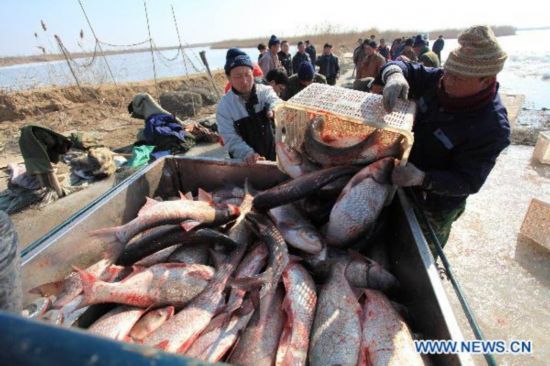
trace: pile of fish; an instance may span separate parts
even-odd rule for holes
[[[221,361],[241,365],[422,365],[423,361],[414,350],[412,334],[396,306],[387,298],[399,292],[399,282],[384,266],[349,248],[367,237],[372,230],[391,190],[389,177],[394,163],[391,157],[382,158],[363,166],[319,166],[284,144],[279,142],[277,148],[280,164],[291,180],[264,191],[256,192],[245,182],[244,188],[224,187],[209,193],[199,189],[197,197],[187,194],[165,200],[148,199],[135,219],[121,226],[94,231],[89,234],[104,244],[105,257],[86,269],[78,268],[64,279],[31,290],[41,296],[23,312],[27,316],[67,326],[82,326],[83,314],[96,312],[100,303],[103,315],[86,326],[91,333],[123,341],[141,344],[211,362]]]

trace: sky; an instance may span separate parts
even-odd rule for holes
[[[473,24],[512,25],[520,28],[550,26],[550,1],[534,0],[514,1],[515,5],[507,5],[505,0],[465,0],[413,1],[398,0],[375,2],[343,0],[322,1],[298,0],[257,1],[249,0],[146,0],[152,36],[158,46],[177,45],[177,36],[171,10],[173,4],[183,41],[191,44],[229,39],[276,35],[280,37],[305,34],[317,29],[326,29],[329,24],[335,29],[343,31],[360,31],[375,27],[381,30],[393,29],[426,31],[444,28],[464,28]],[[58,53],[53,36],[58,34],[70,52],[93,50],[93,37],[77,0],[0,0],[0,56],[21,56],[41,53],[38,47],[43,47],[49,52]],[[81,0],[99,39],[105,42],[117,44],[130,44],[148,39],[147,26],[143,0]],[[46,23],[47,31],[42,30],[41,19]],[[79,35],[81,28],[84,32],[84,38],[80,39]]]

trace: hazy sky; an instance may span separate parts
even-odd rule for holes
[[[463,27],[475,24],[510,25],[521,27],[550,26],[550,1],[534,0],[513,1],[514,5],[507,5],[505,0],[403,1],[365,1],[333,0],[329,2],[296,0],[261,1],[245,0],[148,0],[147,4],[153,39],[161,46],[178,44],[170,7],[173,3],[183,39],[189,43],[206,42],[234,38],[276,35],[285,36],[303,34],[332,24],[341,30],[360,30],[376,27],[380,29],[422,30],[427,31],[438,28]],[[80,42],[84,50],[90,50],[93,38],[77,0],[0,0],[0,56],[38,54],[38,46],[44,47],[50,52],[57,52],[53,38],[53,34],[59,34],[69,50],[74,52],[81,50],[77,43],[80,30],[84,29],[84,40]],[[143,0],[82,0],[99,39],[116,44],[127,44],[148,39]],[[43,31],[40,25],[41,19],[46,23],[47,31]]]

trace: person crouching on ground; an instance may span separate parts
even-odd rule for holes
[[[413,187],[411,192],[417,199],[419,208],[424,211],[442,246],[447,242],[452,224],[464,212],[467,197],[479,191],[493,167],[500,152],[510,144],[510,128],[506,110],[498,93],[499,85],[495,77],[502,69],[507,56],[498,43],[491,29],[485,26],[473,26],[458,37],[459,47],[450,53],[443,69],[426,67],[421,64],[398,61],[387,64],[381,71],[379,76],[384,85],[383,102],[387,110],[393,109],[398,97],[407,98],[407,94],[416,100],[417,108],[413,130],[415,139],[408,162],[405,166],[395,166],[392,175],[393,184],[402,187]],[[435,250],[433,242],[428,238],[431,249]]]
[[[253,67],[250,59],[245,53],[238,49],[230,49],[227,53],[225,68],[225,72],[232,86],[231,90],[223,96],[218,105],[216,115],[217,125],[225,147],[231,158],[241,159],[248,164],[253,164],[259,160],[275,160],[275,146],[272,122],[274,105],[279,99],[271,87],[255,83],[252,71]]]
[[[308,86],[313,83],[318,83],[327,84],[327,80],[322,74],[316,73],[314,67],[310,62],[304,61],[299,66],[297,74],[292,75],[289,80],[286,90],[283,94],[282,99],[286,101],[295,95]]]
[[[339,77],[340,69],[338,57],[334,56],[332,53],[332,45],[326,43],[323,49],[323,53],[317,60],[317,66],[319,66],[319,73],[325,76],[329,85],[335,85],[336,81]]]

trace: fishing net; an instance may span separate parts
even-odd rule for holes
[[[415,109],[414,103],[399,99],[392,113],[387,113],[383,107],[381,95],[374,94],[323,84],[314,83],[309,86],[294,96],[286,102],[278,104],[275,109],[276,137],[277,141],[282,141],[302,153],[304,139],[308,125],[319,115],[324,119],[323,128],[320,134],[324,141],[333,141],[343,137],[354,142],[368,137],[378,130],[384,144],[390,144],[399,143],[401,146],[400,157],[403,163],[407,161],[413,141],[412,129]]]

